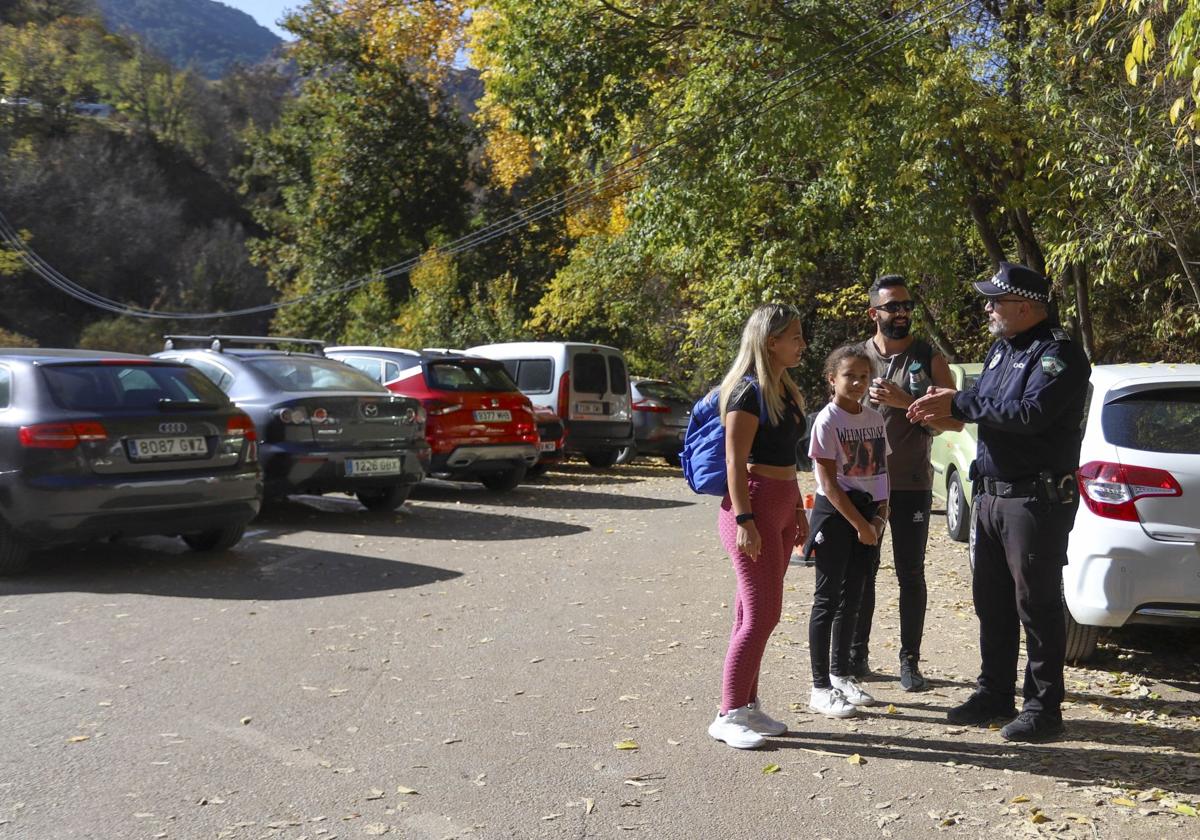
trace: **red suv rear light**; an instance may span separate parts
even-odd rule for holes
[[[568,419],[569,397],[570,375],[569,371],[564,371],[560,378],[557,415],[564,421]]]
[[[252,420],[248,415],[239,413],[230,417],[227,423],[226,434],[230,436],[239,436],[243,437],[247,440],[254,441],[258,438],[255,427]]]
[[[463,406],[460,404],[441,399],[431,398],[433,399],[423,399],[421,401],[428,415],[437,416],[448,414],[461,409]]]
[[[1134,504],[1140,498],[1182,496],[1182,488],[1172,474],[1164,470],[1109,462],[1093,461],[1082,466],[1077,474],[1081,497],[1091,512],[1104,518],[1134,522],[1140,521]]]
[[[657,400],[647,398],[645,399],[633,402],[632,406],[635,411],[640,411],[656,413],[668,413],[672,410],[669,405]]]
[[[103,425],[96,421],[81,421],[72,423],[48,423],[20,427],[18,435],[20,444],[25,448],[73,449],[81,442],[103,441],[107,439],[107,432]]]

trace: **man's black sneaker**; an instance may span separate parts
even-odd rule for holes
[[[1016,709],[1012,698],[986,694],[980,691],[976,691],[962,704],[950,710],[947,716],[948,721],[953,724],[968,725],[981,725],[994,719],[1011,717],[1016,714]]]
[[[1022,711],[1016,718],[1002,728],[1000,732],[1002,738],[1008,741],[1029,742],[1044,742],[1058,739],[1064,733],[1064,724],[1060,716],[1030,711]]]
[[[924,691],[927,687],[927,681],[919,671],[917,658],[912,656],[906,657],[902,656],[900,660],[900,681],[902,689],[909,692]]]
[[[851,656],[849,660],[849,675],[862,680],[872,676],[867,656],[857,657]]]

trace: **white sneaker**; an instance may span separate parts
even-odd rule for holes
[[[848,718],[857,714],[857,708],[846,700],[841,691],[836,688],[823,689],[814,687],[811,694],[809,708],[824,715],[836,718]]]
[[[862,688],[856,677],[852,676],[843,677],[831,675],[830,680],[833,687],[841,692],[846,701],[856,706],[871,706],[876,702],[874,698]]]
[[[738,749],[753,749],[765,745],[765,739],[751,727],[749,716],[749,706],[744,706],[730,710],[724,715],[718,714],[708,728],[708,732],[712,738]]]
[[[772,718],[761,708],[760,702],[756,700],[747,705],[748,712],[747,716],[750,727],[761,735],[777,736],[785,734],[788,730],[787,724]]]

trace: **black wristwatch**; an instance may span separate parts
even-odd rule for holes
[[[736,514],[735,519],[736,524],[741,525],[749,521],[753,521],[755,517],[754,513],[750,512],[748,513]]]

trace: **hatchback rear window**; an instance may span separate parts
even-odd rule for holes
[[[498,362],[463,361],[435,361],[428,365],[429,387],[440,390],[459,391],[516,391],[517,387],[506,371],[503,365]]]
[[[606,359],[603,355],[596,353],[582,353],[574,356],[573,367],[573,387],[576,392],[602,394],[607,391],[607,376]]]
[[[267,377],[273,386],[283,391],[294,392],[317,391],[363,391],[376,392],[384,390],[381,385],[364,373],[339,362],[322,359],[288,356],[284,357],[264,357],[247,359],[247,364]]]
[[[678,386],[670,383],[658,382],[643,382],[638,384],[638,390],[644,398],[648,398],[690,403],[694,401],[688,393]]]
[[[164,401],[210,403],[219,406],[228,405],[228,398],[204,375],[190,366],[129,364],[117,363],[44,366],[43,373],[53,398],[60,407],[71,410],[142,409],[156,408]]]
[[[1101,417],[1104,436],[1109,443],[1122,447],[1153,452],[1187,454],[1200,454],[1200,387],[1157,389],[1135,393],[1105,405]]]

